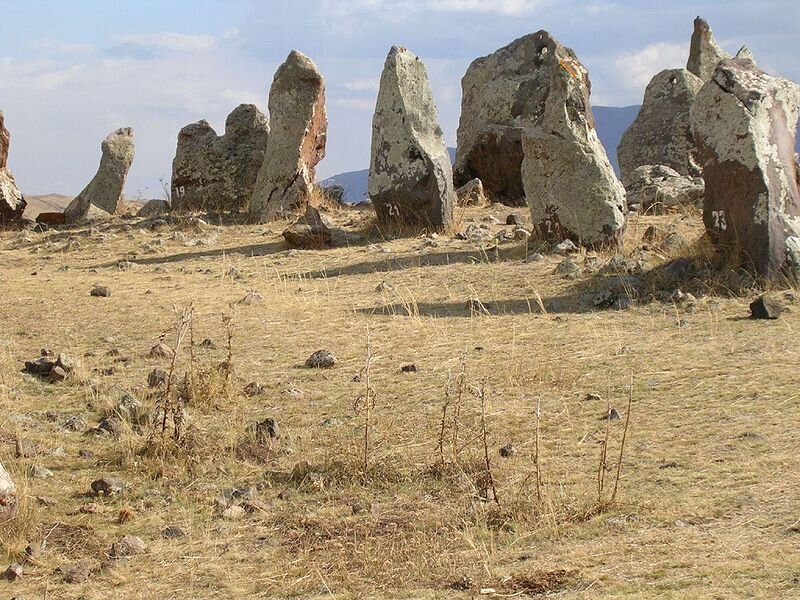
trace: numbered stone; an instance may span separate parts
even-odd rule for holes
[[[108,135],[101,145],[102,155],[98,170],[94,177],[79,195],[71,202],[65,210],[65,217],[67,222],[75,222],[86,218],[92,206],[112,214],[116,212],[122,197],[125,182],[134,157],[133,129],[129,128],[121,128]]]
[[[2,112],[0,112],[0,227],[19,220],[26,206],[26,203],[16,184],[13,176],[7,167],[7,161],[10,142],[10,135],[4,124],[4,117]]]
[[[323,77],[312,60],[294,49],[276,72],[269,95],[269,110],[271,122],[271,129],[266,148],[266,155],[258,175],[249,210],[254,220],[261,222],[274,220],[283,212],[303,206],[311,197],[314,191],[315,168],[325,155],[328,123],[325,105],[325,83]]]
[[[227,116],[224,135],[218,136],[208,122],[203,120],[185,127],[179,133],[176,153],[172,167],[172,188],[171,197],[174,210],[178,212],[219,211],[245,211],[254,191],[257,175],[264,161],[269,131],[269,119],[253,104],[242,104]]]
[[[566,239],[588,246],[620,245],[625,231],[627,210],[624,189],[615,174],[596,132],[589,101],[590,87],[588,73],[571,49],[565,47],[544,30],[535,35],[534,51],[543,73],[548,73],[547,91],[536,126],[527,130],[523,138],[524,159],[522,165],[522,178],[537,236],[556,243]]]
[[[763,73],[750,59],[723,60],[697,95],[692,113],[692,126],[706,182],[703,219],[710,238],[719,251],[744,267],[768,278],[774,278],[789,271],[795,273],[800,264],[800,190],[798,169],[794,154],[796,130],[800,108],[800,86],[790,81]]]
[[[453,184],[451,164],[425,67],[421,60],[405,48],[393,47],[388,54],[381,79],[379,93],[373,121],[371,156],[369,179],[369,192],[380,223],[392,227],[414,227],[431,231],[444,229],[452,223],[456,197]]]

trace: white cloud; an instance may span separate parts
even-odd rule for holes
[[[370,111],[374,110],[376,101],[375,99],[357,98],[336,98],[331,102],[336,106],[351,109],[362,111]]]
[[[112,39],[122,46],[166,52],[191,53],[206,51],[214,48],[218,42],[216,36],[206,35],[189,35],[170,32],[158,32],[156,33],[147,33],[125,34],[114,36]]]
[[[341,86],[350,91],[357,92],[378,92],[380,81],[378,78],[360,78],[347,81]]]
[[[644,89],[655,74],[667,68],[681,68],[685,66],[688,53],[688,43],[676,43],[662,42],[649,45],[639,50],[622,54],[616,57],[614,61],[618,81],[627,88],[631,90]]]

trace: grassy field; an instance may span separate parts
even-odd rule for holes
[[[0,595],[27,598],[425,598],[523,597],[590,598],[800,598],[800,399],[797,382],[799,312],[783,290],[773,290],[789,307],[778,321],[750,321],[748,305],[757,291],[725,292],[717,279],[700,276],[682,285],[697,301],[653,301],[625,310],[593,309],[591,300],[608,280],[602,268],[569,279],[553,272],[563,258],[547,251],[541,261],[524,260],[538,248],[515,241],[480,246],[448,236],[383,240],[376,236],[326,251],[287,251],[280,234],[286,224],[213,226],[191,221],[159,223],[120,219],[88,229],[0,233],[0,458],[25,494],[17,519],[0,525],[0,570],[15,561],[24,571],[15,582],[0,581]],[[150,354],[160,341],[174,349],[181,315],[192,309],[175,363],[173,393],[181,393],[186,420],[177,443],[154,422],[165,392],[148,388],[148,374],[155,368],[171,371],[172,358]],[[624,254],[655,268],[670,257],[641,238],[649,224],[678,231],[694,253],[703,230],[699,215],[689,212],[631,219]],[[64,383],[51,383],[20,371],[44,349],[67,353],[81,364]],[[152,423],[125,423],[118,435],[86,434],[130,394],[143,403]],[[147,550],[126,559],[109,559],[112,544],[126,534],[141,537]],[[350,209],[333,216],[349,232],[368,231],[369,215]],[[125,481],[123,494],[94,497],[90,483],[108,475]],[[339,360],[332,369],[306,369],[305,360],[318,349],[329,349]],[[66,583],[61,569],[86,559],[92,574],[81,584]],[[219,497],[231,488],[251,488],[241,515]],[[254,434],[252,425],[270,417],[280,426],[278,440]],[[493,214],[504,223],[508,208],[466,210],[464,225]],[[166,539],[161,532],[169,526],[182,528],[184,537]],[[110,298],[89,296],[95,285],[110,287]],[[44,550],[26,558],[25,546],[44,541]],[[72,430],[64,425],[76,414],[86,419]],[[261,385],[261,395],[243,392],[251,381]],[[610,406],[620,412],[620,420],[604,420]],[[644,280],[657,294],[657,276]],[[598,255],[600,268],[613,257]]]

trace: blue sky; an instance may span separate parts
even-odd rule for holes
[[[698,13],[708,19],[719,42],[731,53],[747,43],[763,69],[800,82],[800,4],[797,0],[632,2],[527,0],[305,0],[260,2],[253,0],[150,0],[102,1],[0,0],[3,23],[0,38],[0,106],[12,135],[10,165],[24,193],[78,193],[94,174],[98,163],[100,142],[111,130],[128,125],[134,128],[137,154],[125,191],[128,196],[161,197],[159,177],[169,181],[178,129],[204,117],[221,133],[226,115],[241,102],[253,102],[266,111],[267,95],[274,71],[293,47],[311,56],[326,76],[329,119],[328,155],[317,171],[320,177],[368,166],[371,122],[381,68],[390,45],[404,45],[424,58],[449,144],[454,145],[460,105],[460,79],[470,62],[527,33],[545,28],[574,50],[591,72],[594,105],[638,105],[648,80],[661,69],[685,66],[693,19]]]

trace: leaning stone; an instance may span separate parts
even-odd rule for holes
[[[701,170],[694,159],[694,142],[691,130],[690,111],[697,93],[703,85],[703,81],[689,71],[682,69],[663,70],[655,76],[647,86],[641,108],[634,123],[624,132],[617,150],[622,181],[627,191],[631,176],[641,165],[665,165],[677,171],[681,176],[694,177],[701,175]],[[628,202],[634,202],[629,195]]]
[[[588,74],[571,49],[564,47],[545,30],[535,34],[535,50],[543,73],[550,75],[546,81],[547,91],[536,126],[527,130],[523,138],[524,159],[522,166],[522,177],[534,224],[539,237],[548,240],[561,240],[568,238],[588,246],[620,245],[625,231],[626,217],[625,191],[616,176],[596,132],[589,101],[590,85]]]
[[[730,54],[721,49],[714,38],[713,33],[707,21],[698,16],[694,21],[694,29],[690,44],[690,53],[686,69],[705,82],[710,80],[719,62],[725,59],[732,58]]]
[[[207,211],[236,211],[245,210],[254,191],[257,176],[265,157],[270,128],[267,117],[253,104],[242,104],[232,111],[226,120],[224,135],[218,136],[208,122],[203,120],[185,127],[179,132],[176,153],[172,167],[171,196],[176,212]],[[154,206],[153,211],[167,212],[168,206]]]
[[[281,213],[303,206],[313,194],[316,165],[325,157],[328,121],[325,106],[325,83],[323,77],[311,59],[294,49],[276,72],[269,96],[269,110],[271,121],[271,131],[267,142],[265,159],[259,171],[249,209],[250,216],[261,222],[273,220]]]
[[[111,545],[110,556],[113,558],[120,558],[142,554],[146,552],[146,544],[141,538],[131,535],[127,535]]]
[[[0,227],[20,220],[27,204],[17,186],[13,176],[7,166],[7,161],[10,142],[10,135],[4,124],[4,117],[2,112],[0,112]]]
[[[741,59],[728,59],[719,64],[712,78],[699,92],[692,113],[693,132],[704,169],[705,189],[703,220],[710,238],[719,251],[760,275],[772,279],[788,274],[797,278],[795,250],[800,240],[800,175],[795,158],[796,129],[800,110],[800,86],[788,80],[771,76],[758,69],[752,61]]]
[[[114,214],[117,210],[121,199],[126,178],[134,157],[133,129],[129,128],[121,128],[110,134],[101,144],[102,154],[99,168],[95,176],[86,187],[68,206],[64,211],[67,222],[74,222],[86,219],[90,212],[90,208],[94,206],[107,213]]]
[[[390,51],[385,62],[372,127],[371,158],[368,189],[380,223],[387,226],[426,228],[430,231],[438,231],[446,228],[453,222],[453,210],[456,200],[450,160],[424,64],[419,58],[406,49],[395,46]]]

